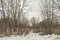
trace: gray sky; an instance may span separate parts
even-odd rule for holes
[[[41,22],[42,18],[41,13],[39,6],[39,3],[42,8],[42,5],[41,0],[28,0],[31,1],[31,4],[30,4],[32,12],[31,11],[28,13],[29,14],[25,16],[30,20],[33,16],[34,17],[38,18],[38,16]]]

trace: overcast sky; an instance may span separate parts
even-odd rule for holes
[[[42,4],[41,1],[43,0],[29,0],[27,1],[31,1],[30,6],[32,11],[29,12],[28,15],[25,16],[30,20],[33,16],[34,17],[38,18],[39,16],[40,22],[42,20],[41,11],[40,10],[42,9],[39,8],[39,4],[42,8]]]

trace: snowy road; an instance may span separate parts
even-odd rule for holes
[[[58,36],[53,34],[51,35],[40,35],[37,33],[28,33],[28,34],[24,36],[25,35],[19,36],[18,35],[16,36],[13,35],[9,37],[1,37],[0,40],[53,40]]]

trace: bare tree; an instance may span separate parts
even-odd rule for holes
[[[20,26],[20,16],[21,16],[27,13],[30,9],[29,9],[29,5],[30,3],[27,3],[27,0],[16,0],[14,1],[14,0],[6,0],[4,1],[4,0],[0,0],[1,1],[1,5],[2,5],[2,16],[5,18],[7,13],[7,17],[9,19],[9,24],[11,24],[15,26],[19,25]],[[10,19],[12,23],[10,23]],[[4,9],[6,8],[7,10]],[[6,3],[7,2],[7,3]],[[13,23],[13,24],[12,23]]]
[[[41,12],[44,20],[47,19],[47,25],[46,26],[49,26],[47,27],[49,29],[50,32],[49,33],[51,33],[51,28],[54,28],[54,24],[55,24],[55,22],[57,22],[57,20],[56,19],[58,19],[59,22],[59,16],[58,16],[59,14],[56,13],[60,13],[57,10],[59,9],[60,6],[59,0],[45,0],[45,4],[43,5],[43,8],[40,7],[41,8]],[[42,2],[43,3],[43,2]],[[56,11],[57,11],[57,12]]]
[[[45,3],[43,4],[43,8],[41,8],[41,12],[43,16],[44,21],[46,19],[47,19],[46,21],[46,25],[45,29],[47,27],[49,30],[49,35],[51,32],[51,26],[52,28],[51,23],[52,23],[51,20],[53,21],[53,17],[54,13],[53,15],[53,9],[51,9],[52,7],[51,0],[47,0],[49,1],[45,0]]]

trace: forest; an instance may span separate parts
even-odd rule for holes
[[[32,4],[31,1],[28,1],[28,0],[0,0],[0,34],[10,35],[9,34],[17,34],[17,35],[23,34],[23,33],[26,33],[26,34],[29,32],[32,31],[32,32],[42,32],[42,34],[53,34],[54,33],[54,34],[60,34],[60,0],[43,0],[43,1],[41,1],[41,4],[38,4],[38,6],[39,8],[38,8],[38,12],[37,13],[40,13],[40,17],[37,17],[37,18],[36,17],[33,17],[30,19],[27,18],[28,16],[27,16],[29,12],[32,12],[33,11],[30,4]],[[39,18],[42,17],[42,19]],[[36,10],[36,9],[35,10]],[[32,14],[32,13],[31,13]],[[33,15],[34,15],[34,14]],[[41,21],[40,21],[41,20]]]

